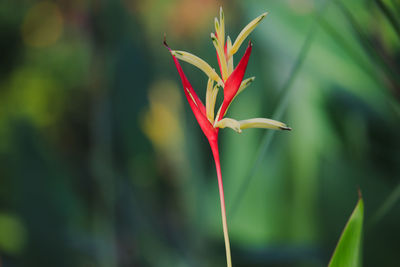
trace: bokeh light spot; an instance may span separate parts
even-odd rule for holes
[[[0,248],[4,251],[13,254],[20,252],[23,248],[26,241],[26,230],[22,224],[19,219],[13,216],[5,214],[0,214]]]
[[[60,10],[56,4],[47,1],[43,1],[38,3],[31,8],[27,13],[24,20],[21,31],[22,31],[22,37],[26,45],[36,47],[45,47],[54,44],[60,37],[63,30],[63,18]]]
[[[177,86],[173,83],[168,81],[159,81],[152,85],[149,91],[150,108],[142,115],[142,129],[156,147],[160,149],[171,149],[171,144],[179,143],[183,135],[179,119],[179,115],[182,105]]]

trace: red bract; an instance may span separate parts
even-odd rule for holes
[[[203,103],[197,95],[187,78],[182,69],[179,62],[173,54],[172,56],[175,64],[179,74],[184,88],[184,92],[186,97],[195,116],[202,130],[208,139],[216,139],[217,131],[208,120],[206,115],[206,111],[205,107]],[[172,51],[168,45],[164,39],[164,45],[168,48],[171,53]]]
[[[246,50],[244,55],[235,69],[229,77],[225,83],[224,90],[224,98],[218,120],[222,119],[223,115],[224,116],[227,109],[236,95],[241,84],[245,73],[251,52],[252,48],[252,44],[250,41],[249,44]]]

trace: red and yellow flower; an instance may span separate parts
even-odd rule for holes
[[[253,45],[249,42],[245,52],[238,64],[234,68],[234,56],[237,52],[242,44],[248,36],[262,20],[266,17],[268,13],[264,13],[253,20],[241,31],[233,44],[229,36],[225,37],[225,29],[224,14],[221,7],[219,20],[215,17],[215,33],[211,33],[211,38],[216,51],[219,65],[220,75],[206,62],[200,58],[190,53],[184,51],[172,50],[164,40],[164,44],[170,51],[183,84],[184,92],[191,108],[203,132],[209,141],[213,154],[216,166],[217,172],[221,206],[222,219],[226,250],[227,261],[227,265],[231,267],[231,261],[229,240],[227,227],[225,205],[223,187],[219,157],[218,146],[218,135],[219,129],[228,127],[239,133],[243,130],[249,128],[264,128],[280,130],[292,130],[287,125],[281,122],[264,118],[255,118],[244,120],[237,120],[225,117],[226,112],[234,99],[254,81],[255,77],[244,79],[245,73]],[[180,65],[179,60],[181,60],[191,64],[203,71],[208,77],[205,106],[200,99],[189,82]],[[222,87],[224,96],[223,101],[215,115],[215,107],[217,96]]]

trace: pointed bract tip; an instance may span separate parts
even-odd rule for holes
[[[357,188],[358,194],[358,198],[361,199],[362,199],[362,193],[360,187]]]
[[[259,20],[257,22],[258,25],[269,13],[270,12],[266,12],[264,13],[259,16]]]
[[[218,31],[219,28],[219,22],[217,18],[217,17],[214,18],[215,27]]]
[[[166,34],[164,34],[164,36],[163,45],[169,50],[172,55],[173,55],[172,51],[173,52],[172,50],[168,45],[166,41]]]
[[[257,77],[254,76],[252,77],[251,77],[246,80],[247,82],[246,81],[246,86],[247,86],[252,83],[255,79]]]
[[[285,130],[290,131],[293,129],[287,126],[282,126],[284,127],[278,127],[282,130]]]
[[[210,36],[213,42],[217,41],[217,39],[214,33],[211,33]]]
[[[260,21],[264,18],[270,13],[268,11],[266,12],[262,14],[261,13],[260,20]]]
[[[232,128],[236,133],[241,134],[242,133],[242,129],[241,131],[240,126],[236,127],[232,127]]]
[[[166,41],[166,33],[164,33],[163,45],[168,48],[169,48],[169,47]]]

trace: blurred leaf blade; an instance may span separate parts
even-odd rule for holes
[[[368,226],[370,227],[376,225],[384,216],[388,214],[388,213],[399,200],[400,198],[400,182],[389,195],[377,211],[371,222],[370,222]]]
[[[351,267],[357,267],[361,266],[361,246],[363,222],[364,208],[364,204],[362,198],[360,198],[342,233],[333,255],[328,266],[331,267],[342,267],[346,266]]]
[[[395,14],[393,14],[392,10],[381,0],[375,0],[376,5],[377,5],[380,10],[385,16],[390,23],[397,34],[397,35],[400,39],[400,27]]]

